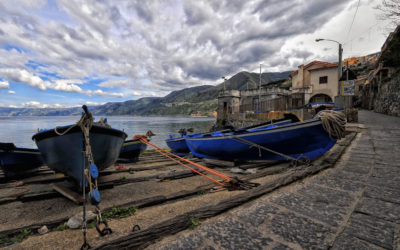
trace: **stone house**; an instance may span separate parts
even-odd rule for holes
[[[292,93],[298,93],[304,95],[304,103],[325,102],[333,102],[334,97],[338,95],[338,63],[333,63],[318,61],[313,61],[305,65],[300,65],[297,70],[292,72],[290,76],[292,80],[292,87],[291,89]]]

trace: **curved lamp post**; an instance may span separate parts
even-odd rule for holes
[[[338,95],[339,97],[341,92],[340,83],[340,79],[342,75],[342,51],[343,53],[342,44],[340,42],[333,40],[329,39],[325,39],[319,38],[315,40],[316,42],[325,41],[329,41],[334,42],[338,44],[338,55],[339,59],[338,64]]]

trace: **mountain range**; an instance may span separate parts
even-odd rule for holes
[[[174,91],[164,97],[146,97],[135,100],[131,100],[123,102],[112,102],[97,106],[89,106],[89,110],[95,115],[130,115],[147,116],[151,115],[155,116],[160,115],[184,115],[199,114],[208,115],[217,108],[217,99],[219,91],[224,90],[224,81],[216,86],[210,85],[205,85]],[[81,107],[67,108],[16,108],[0,107],[0,116],[46,116],[69,115],[80,115],[82,111]],[[229,90],[232,89],[241,90],[258,88],[260,79],[259,74],[242,71],[233,76],[225,82],[225,89]],[[261,73],[261,85],[276,85],[282,87],[282,83],[289,78],[290,71],[283,72]]]

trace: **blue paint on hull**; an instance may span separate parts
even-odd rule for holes
[[[186,143],[185,138],[181,137],[177,137],[177,138],[168,139],[167,138],[166,143],[171,150],[172,152],[181,153],[189,153],[190,151]]]
[[[15,148],[11,150],[0,150],[0,165],[6,177],[14,177],[23,176],[29,174],[34,173],[39,171],[39,167],[44,164],[42,158],[38,149]]]
[[[240,138],[295,158],[305,155],[307,158],[312,159],[320,156],[330,149],[334,145],[336,141],[330,138],[328,133],[323,128],[320,119],[310,120],[310,121],[294,123],[281,126],[275,126],[262,129],[258,129],[252,132],[246,131],[239,133],[232,132],[230,133],[222,133],[205,136],[186,137],[186,142],[193,155],[202,158],[208,158],[226,160],[287,160],[283,157],[278,155],[241,142],[235,138]]]
[[[82,184],[82,170],[84,166],[88,166],[88,161],[83,155],[83,135],[79,128],[70,130],[67,134],[60,136],[55,134],[53,130],[42,131],[34,135],[33,137],[42,155],[43,160],[50,168],[63,173],[73,178],[78,184]],[[100,171],[114,164],[118,157],[123,143],[126,137],[124,132],[114,129],[101,126],[93,125],[90,131],[90,143],[95,164],[97,165],[99,171]],[[60,128],[61,132],[62,131],[69,126]]]
[[[121,149],[120,153],[119,158],[126,159],[132,162],[134,162],[138,160],[139,156],[142,152],[146,150],[147,147],[148,146],[139,140],[127,140],[129,141],[125,141]]]

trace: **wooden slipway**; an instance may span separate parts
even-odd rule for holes
[[[248,190],[228,191],[207,179],[152,151],[146,151],[137,163],[127,164],[118,164],[105,170],[99,179],[99,184],[102,200],[100,206],[103,212],[133,208],[138,209],[135,213],[122,216],[112,212],[108,222],[114,233],[101,238],[95,229],[88,229],[88,241],[91,246],[103,249],[114,248],[127,248],[143,247],[147,244],[170,234],[178,232],[192,226],[193,218],[201,220],[211,217],[286,185],[333,166],[345,149],[357,134],[353,132],[340,141],[324,156],[314,161],[311,167],[300,166],[292,167],[286,162],[254,162],[242,164],[208,160],[204,162],[200,159],[190,159],[231,176],[237,176],[241,179],[259,183],[259,187]],[[0,246],[8,246],[12,248],[58,248],[79,249],[83,243],[81,230],[63,229],[63,224],[72,216],[82,211],[78,195],[72,192],[72,200],[66,198],[53,188],[65,189],[69,187],[65,177],[57,175],[46,167],[42,167],[40,175],[20,180],[16,183],[0,177],[0,207],[3,212],[0,215]],[[44,235],[39,235],[37,230],[45,224],[50,232]],[[141,230],[132,233],[133,225],[139,225]],[[88,210],[94,211],[94,207],[88,205]]]

